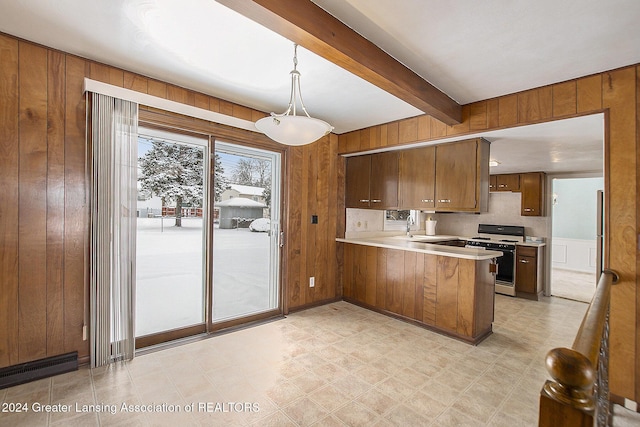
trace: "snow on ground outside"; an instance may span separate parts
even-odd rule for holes
[[[138,218],[136,305],[136,337],[200,323],[204,320],[203,305],[202,258],[202,218],[183,218],[181,228],[175,227],[175,220],[168,218]],[[214,233],[214,300],[213,311],[214,321],[261,311],[269,309],[268,275],[269,271],[269,236],[265,233],[252,233],[248,229],[224,230],[215,228]]]

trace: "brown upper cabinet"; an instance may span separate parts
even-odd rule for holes
[[[488,206],[488,185],[489,175],[488,168],[489,142],[480,138],[400,151],[399,206],[404,209],[431,209],[439,211],[485,212]]]
[[[368,155],[356,156],[347,158],[346,167],[346,176],[345,203],[347,208],[362,208],[385,209],[398,207],[398,152],[386,152]]]
[[[435,208],[435,176],[436,146],[428,146],[419,148],[401,151],[399,161],[399,187],[400,197],[399,204],[403,207],[408,207],[420,209]]]
[[[346,207],[382,209],[392,208],[411,209],[430,209],[443,212],[486,212],[488,207],[489,177],[489,142],[480,138],[406,150],[351,157],[347,158],[346,175]]]
[[[521,173],[521,190],[522,194],[521,203],[521,215],[526,216],[545,216],[545,189],[546,175],[542,172]]]
[[[490,179],[490,191],[505,191],[520,192],[520,174],[501,174],[499,175],[492,175]]]
[[[509,191],[522,193],[521,198],[521,216],[545,216],[545,190],[546,176],[544,172],[530,172],[528,173],[491,175],[489,188],[491,192]]]
[[[489,175],[489,142],[480,138],[458,142],[436,145],[435,204],[435,211],[485,212],[488,210]]]

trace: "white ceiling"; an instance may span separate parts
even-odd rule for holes
[[[483,0],[313,0],[320,6],[373,42],[461,104],[498,96],[640,62],[640,2],[636,0]],[[0,31],[268,112],[283,112],[288,101],[293,48],[291,42],[211,0],[57,0],[0,0]],[[417,109],[300,47],[298,54],[303,96],[309,113],[334,125],[336,134],[421,114]],[[573,162],[585,156],[593,157],[592,149],[583,152],[585,139],[603,138],[599,129],[592,135],[584,135],[584,127],[566,120],[562,147],[532,127],[526,143],[511,142],[510,147],[519,147],[512,153],[498,153],[502,144],[492,143],[492,155],[513,159],[502,164],[515,163],[528,146],[553,150],[568,170],[585,170],[594,166]],[[547,170],[557,166],[549,162],[536,170]],[[527,128],[519,128],[520,133],[527,133]]]

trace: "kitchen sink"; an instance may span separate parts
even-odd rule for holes
[[[443,235],[435,235],[431,236],[423,235],[414,235],[410,236],[403,235],[393,236],[389,238],[407,241],[418,242],[422,243],[443,244],[446,242],[458,241],[461,242],[461,245],[448,244],[451,246],[464,246],[465,242],[464,240],[460,240],[457,236]]]
[[[431,242],[432,244],[448,246],[463,247],[467,246],[466,245],[466,241],[465,240],[457,239],[453,239],[449,240],[443,240],[439,241]]]

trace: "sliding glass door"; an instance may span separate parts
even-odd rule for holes
[[[135,326],[137,347],[145,346],[206,331],[205,321],[207,285],[206,274],[208,214],[207,210],[208,186],[205,171],[209,170],[208,139],[141,128],[139,139],[136,275],[136,313]]]
[[[213,263],[212,323],[217,323],[234,319],[247,317],[279,308],[280,236],[280,189],[281,157],[280,153],[244,147],[227,143],[215,142],[215,182]]]
[[[138,190],[137,220],[135,332],[137,349],[200,333],[267,315],[280,308],[280,192],[281,154],[222,142],[215,142],[215,153],[211,154],[208,139],[156,130],[141,128],[139,133]]]

